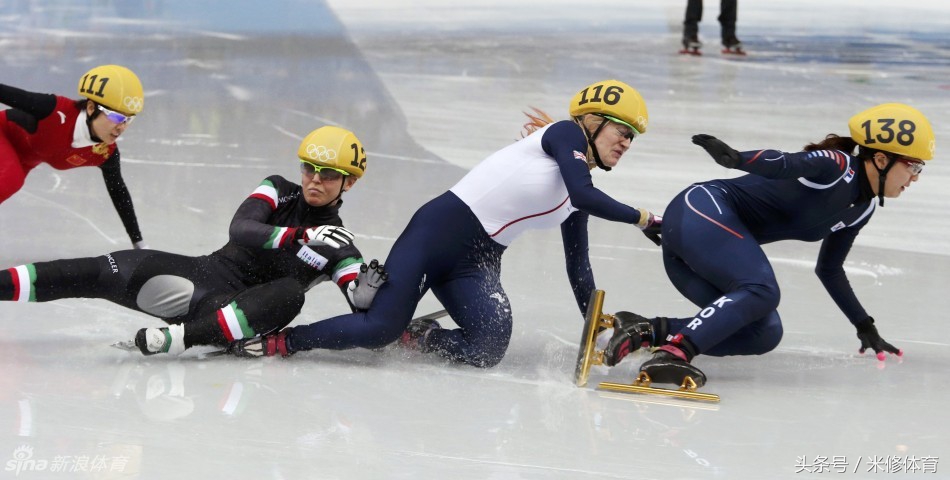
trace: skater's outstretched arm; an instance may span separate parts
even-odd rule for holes
[[[130,193],[121,174],[119,149],[117,147],[108,160],[100,166],[106,187],[113,204],[135,248],[146,248],[143,239],[137,220]]]
[[[692,142],[701,147],[718,163],[727,168],[736,169],[772,179],[805,178],[818,184],[829,184],[848,174],[852,166],[850,156],[837,150],[826,150],[792,153],[788,153],[770,149],[739,152],[714,136],[703,134],[692,136]]]
[[[36,120],[40,120],[53,113],[57,103],[56,95],[50,94],[44,94],[31,92],[6,85],[0,83],[0,103],[7,105],[14,109],[28,114],[33,117],[34,125]],[[27,130],[31,130],[24,125],[21,125]],[[10,113],[8,111],[8,118],[15,119],[10,117]],[[17,120],[20,117],[15,116]]]

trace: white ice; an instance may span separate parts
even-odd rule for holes
[[[395,351],[306,352],[289,359],[161,358],[126,354],[107,345],[161,321],[96,299],[0,305],[0,475],[4,478],[507,479],[645,478],[662,480],[800,478],[846,470],[849,478],[872,478],[916,468],[912,477],[944,478],[948,452],[947,373],[950,354],[949,298],[944,282],[950,277],[950,170],[942,150],[950,132],[950,5],[943,1],[740,1],[738,33],[750,52],[746,59],[726,58],[718,53],[718,2],[708,1],[701,31],[706,53],[701,59],[676,55],[685,1],[460,1],[282,0],[269,2],[157,0],[81,2],[35,0],[0,3],[0,83],[73,96],[79,74],[100,63],[132,66],[146,84],[146,110],[122,139],[123,168],[147,243],[153,248],[191,255],[208,254],[225,243],[231,213],[262,178],[275,172],[294,179],[298,139],[318,126],[334,122],[356,131],[369,151],[369,173],[346,197],[343,215],[365,255],[382,259],[416,207],[448,188],[480,159],[517,138],[529,105],[564,119],[568,98],[585,84],[613,76],[636,86],[648,101],[651,127],[612,173],[595,172],[595,184],[628,204],[661,211],[672,196],[694,181],[731,175],[688,141],[692,133],[712,133],[740,149],[776,148],[794,151],[831,133],[847,134],[847,118],[872,104],[895,101],[914,105],[929,117],[937,134],[937,155],[911,189],[878,210],[846,263],[853,286],[885,338],[907,352],[901,360],[858,355],[854,331],[812,274],[818,244],[782,243],[766,246],[781,285],[785,335],[779,349],[760,357],[698,358],[720,405],[603,392],[571,385],[582,321],[569,290],[557,231],[530,232],[504,255],[504,282],[515,312],[514,333],[506,359],[494,369],[480,370]],[[131,246],[94,168],[60,172],[41,166],[30,175],[23,190],[0,206],[0,268],[53,259],[99,255]],[[696,309],[678,295],[663,272],[659,251],[628,226],[593,220],[591,254],[598,286],[607,291],[606,311],[629,310],[648,315],[689,316]],[[312,290],[297,323],[312,322],[343,311],[346,303],[330,285]],[[591,382],[630,382],[643,356],[637,356],[612,369],[595,367]],[[429,295],[418,313],[440,308]]]

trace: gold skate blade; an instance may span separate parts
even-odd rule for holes
[[[607,382],[600,383],[598,387],[606,390],[627,393],[637,393],[663,396],[718,403],[720,399],[719,395],[707,393],[697,392],[698,388],[694,380],[690,377],[685,377],[680,388],[676,390],[652,387],[650,377],[644,372],[640,372],[638,376],[632,384],[623,384]]]
[[[638,405],[648,406],[655,405],[702,411],[720,411],[720,404],[717,402],[702,402],[686,399],[673,397],[653,395],[631,395],[627,393],[598,389],[597,393],[600,398],[629,402]]]
[[[594,290],[591,295],[586,314],[584,327],[578,353],[574,379],[576,387],[585,387],[589,377],[590,370],[593,365],[603,365],[603,351],[595,351],[598,330],[602,326],[606,328],[613,328],[613,316],[602,314],[605,294],[604,290]]]
[[[634,393],[656,395],[716,403],[720,402],[720,397],[715,394],[706,393],[687,390],[678,390],[666,389],[648,386],[625,384],[606,382],[601,382],[598,387],[606,390],[627,393]]]

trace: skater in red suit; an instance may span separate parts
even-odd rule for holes
[[[822,241],[815,271],[827,292],[856,330],[861,353],[871,348],[882,361],[886,352],[900,356],[903,352],[880,337],[874,320],[859,302],[843,267],[856,237],[885,198],[897,198],[918,179],[925,162],[934,156],[935,137],[931,125],[921,112],[905,104],[891,103],[874,106],[852,117],[848,123],[850,138],[832,134],[794,154],[768,149],[739,152],[710,135],[695,135],[692,142],[704,148],[719,165],[748,173],[736,178],[706,181],[691,185],[671,201],[662,218],[662,245],[664,265],[672,284],[700,310],[688,318],[646,318],[630,313],[620,314],[604,356],[609,367],[645,344],[660,348],[640,368],[658,383],[680,383],[687,374],[701,386],[706,377],[690,362],[699,354],[715,356],[765,354],[779,345],[783,330],[778,311],[781,290],[761,245],[781,240]]]
[[[0,83],[0,102],[13,108],[0,112],[0,204],[22,188],[29,171],[44,163],[59,170],[90,166],[101,169],[108,193],[135,248],[145,248],[129,192],[121,175],[119,151],[116,142],[143,108],[144,101],[142,85],[137,76],[127,68],[115,65],[105,65],[93,68],[79,79],[78,92],[84,99],[76,100],[52,94],[34,93]]]

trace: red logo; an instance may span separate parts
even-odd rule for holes
[[[84,165],[88,160],[78,154],[74,154],[66,159],[67,162],[75,166],[80,166]]]

